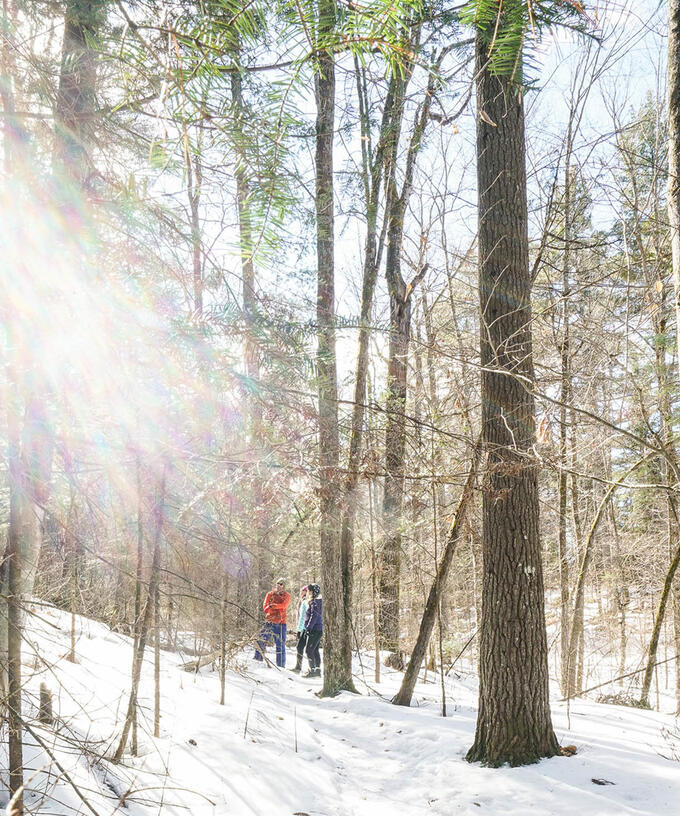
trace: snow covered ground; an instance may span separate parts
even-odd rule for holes
[[[220,707],[218,674],[205,667],[197,676],[181,670],[179,655],[162,652],[162,738],[151,738],[152,664],[149,650],[142,692],[145,720],[140,729],[140,757],[115,766],[100,758],[114,751],[127,701],[131,656],[131,640],[87,619],[79,619],[78,663],[66,662],[71,616],[47,606],[37,606],[28,634],[36,653],[26,647],[27,715],[33,734],[26,734],[26,811],[43,814],[112,814],[186,816],[401,816],[465,814],[616,816],[625,814],[674,815],[680,813],[680,726],[671,715],[582,701],[554,705],[553,720],[561,745],[574,744],[579,753],[523,768],[486,769],[463,761],[474,734],[476,697],[475,678],[447,678],[448,717],[442,718],[439,681],[418,685],[412,708],[404,709],[388,703],[402,675],[383,669],[383,682],[375,687],[372,661],[366,655],[355,665],[360,696],[343,694],[333,700],[316,698],[320,683],[252,661],[247,653],[227,676],[226,704]],[[41,680],[53,690],[58,721],[54,729],[39,727],[34,707]],[[7,768],[5,733],[0,765]]]

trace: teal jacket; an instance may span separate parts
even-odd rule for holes
[[[307,607],[307,601],[303,599],[300,603],[298,611],[299,617],[298,619],[297,632],[303,632],[305,628],[305,618]]]

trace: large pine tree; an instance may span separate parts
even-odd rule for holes
[[[550,718],[543,582],[539,528],[538,465],[533,453],[535,437],[531,319],[531,276],[529,271],[524,111],[521,78],[521,42],[512,60],[512,40],[498,40],[513,23],[513,8],[491,14],[489,21],[476,20],[478,230],[482,420],[482,437],[486,466],[483,489],[483,590],[480,638],[480,677],[479,710],[475,740],[466,758],[491,766],[528,764],[560,752]],[[489,59],[494,46],[502,51],[500,60]]]

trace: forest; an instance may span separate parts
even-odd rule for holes
[[[3,0],[0,16],[0,585],[0,803],[7,813],[264,814],[283,796],[282,813],[350,815],[453,813],[444,771],[430,785],[415,770],[409,790],[349,801],[335,761],[361,730],[385,722],[416,766],[424,743],[407,742],[406,729],[416,726],[452,741],[456,774],[474,774],[464,813],[675,813],[680,794],[680,439],[678,432],[680,281],[680,2],[545,0],[197,0]],[[293,677],[270,647],[259,664],[251,660],[268,622],[262,603],[279,581],[288,592],[287,669],[295,658],[300,586],[318,585],[323,602],[322,676]],[[256,772],[230,762],[280,762],[264,735],[286,718],[276,708],[293,711],[294,747],[289,788],[216,801],[201,775],[214,759],[256,789]],[[610,766],[589,771],[582,747],[612,726],[611,744],[661,739],[648,785],[658,798],[614,790]],[[533,765],[548,774],[576,763],[607,800],[535,801],[531,781],[510,810],[479,795]],[[298,752],[305,735],[338,727],[346,723],[327,753],[329,780],[300,802],[287,793],[317,756]],[[188,744],[213,746],[193,770],[196,793],[172,800],[169,740],[186,726]],[[210,717],[242,740],[225,748]],[[589,720],[588,738],[573,731],[576,711]]]

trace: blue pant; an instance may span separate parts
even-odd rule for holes
[[[254,657],[257,660],[262,661],[267,646],[271,641],[273,637],[276,649],[276,665],[279,667],[285,667],[286,659],[286,650],[285,648],[287,624],[283,623],[279,624],[265,621],[259,637]]]

